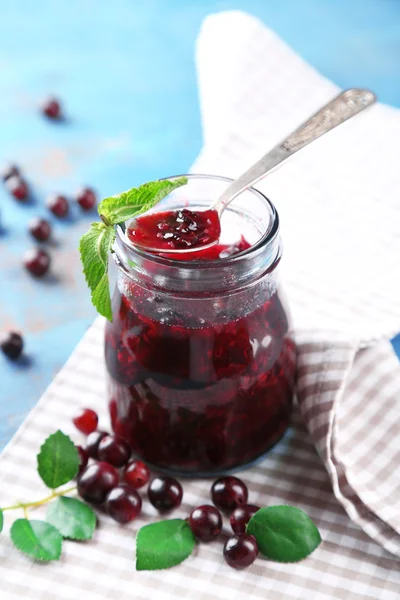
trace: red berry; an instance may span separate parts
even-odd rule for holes
[[[90,465],[79,475],[77,485],[79,495],[88,502],[96,504],[100,504],[104,502],[108,494],[113,488],[117,486],[119,477],[118,472],[113,466],[103,462],[98,462]]]
[[[86,443],[86,448],[85,448],[87,452],[90,457],[96,460],[98,459],[98,447],[100,442],[104,437],[108,435],[106,432],[100,431],[94,431],[87,436]]]
[[[50,236],[51,232],[51,227],[48,221],[38,217],[34,217],[29,223],[28,229],[30,234],[38,241],[47,241]]]
[[[238,569],[244,568],[250,566],[255,560],[258,554],[258,546],[255,537],[251,535],[235,535],[227,540],[223,551],[226,562],[233,568]]]
[[[42,102],[41,107],[42,113],[46,116],[51,119],[59,119],[61,116],[61,107],[60,102],[55,98],[51,97],[46,99]]]
[[[174,478],[166,476],[155,477],[150,484],[148,490],[148,497],[152,505],[160,512],[167,512],[180,506],[182,500],[183,492],[181,484]]]
[[[88,408],[85,408],[80,411],[78,415],[73,418],[73,422],[76,428],[83,434],[88,435],[96,430],[98,423],[98,417],[97,413],[93,410]]]
[[[20,175],[20,171],[18,166],[14,164],[9,164],[3,168],[1,175],[3,180],[4,181],[8,180],[11,177]]]
[[[220,512],[214,506],[208,505],[203,505],[194,509],[190,515],[189,522],[190,527],[197,538],[204,542],[208,542],[214,540],[220,534],[222,527],[222,517]]]
[[[36,277],[40,277],[46,274],[50,266],[50,256],[45,250],[34,248],[25,253],[23,261],[25,267],[30,273]]]
[[[0,335],[0,345],[1,349],[6,356],[11,360],[15,360],[19,357],[22,352],[23,348],[23,340],[22,336],[18,333],[14,332],[8,332]]]
[[[86,451],[82,446],[78,445],[76,448],[78,452],[80,461],[79,471],[78,472],[78,476],[83,472],[86,467],[88,463],[89,457]]]
[[[68,201],[66,197],[61,195],[50,195],[46,201],[46,205],[51,212],[56,216],[60,218],[64,217],[68,214],[69,210],[69,205]]]
[[[150,472],[147,466],[142,461],[138,460],[131,460],[127,465],[124,470],[123,477],[126,483],[134,489],[138,489],[142,487],[148,483],[150,476]]]
[[[121,523],[126,523],[135,519],[141,513],[142,502],[141,498],[137,492],[128,486],[123,484],[120,484],[112,489],[109,493],[106,499],[106,509],[109,515],[115,520]]]
[[[24,200],[28,197],[29,191],[28,186],[25,180],[19,176],[14,175],[9,177],[6,181],[6,186],[8,190],[16,199],[20,200]]]
[[[239,506],[235,508],[230,517],[230,524],[232,529],[234,533],[238,535],[246,533],[246,526],[254,514],[260,510],[260,507],[253,505],[248,504],[244,504]]]
[[[122,438],[118,436],[106,435],[100,441],[97,452],[99,460],[101,460],[109,463],[116,467],[120,468],[128,462],[131,454],[131,449],[128,443]]]
[[[245,484],[238,478],[231,476],[226,476],[220,478],[213,483],[211,490],[211,497],[214,504],[222,510],[231,511],[239,505],[246,504],[248,497],[248,490]]]
[[[77,192],[76,199],[81,208],[86,211],[91,210],[95,206],[96,202],[96,196],[94,191],[90,188],[84,187]]]

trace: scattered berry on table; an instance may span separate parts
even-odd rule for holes
[[[107,495],[105,507],[109,515],[115,520],[121,523],[126,523],[131,521],[137,517],[141,512],[142,502],[141,498],[138,493],[127,485],[121,484],[112,489]]]
[[[76,428],[83,434],[88,435],[96,430],[98,423],[98,417],[97,413],[93,410],[88,408],[83,408],[72,420]]]
[[[56,216],[60,218],[64,217],[68,214],[69,210],[69,203],[66,197],[62,195],[52,195],[47,198],[46,203],[47,208]]]
[[[23,338],[19,333],[10,331],[0,334],[0,346],[2,351],[8,358],[12,360],[16,360],[21,354],[23,349]]]
[[[239,535],[246,533],[246,526],[254,514],[260,510],[260,507],[253,505],[249,504],[245,504],[239,506],[235,508],[230,517],[230,524],[232,529],[234,533]]]
[[[96,460],[98,459],[98,447],[101,441],[104,437],[108,435],[105,431],[94,431],[87,436],[86,443],[86,448],[85,446],[86,451],[90,457]]]
[[[79,456],[80,464],[78,474],[78,476],[83,472],[86,467],[88,463],[89,457],[86,451],[82,446],[78,445],[76,446]]]
[[[10,164],[6,166],[2,169],[1,176],[3,180],[3,181],[7,181],[10,178],[16,176],[20,176],[20,170],[18,166],[14,164]]]
[[[226,511],[230,511],[234,509],[239,505],[247,504],[248,495],[248,491],[247,487],[240,479],[233,476],[226,476],[218,479],[212,484],[211,493],[212,502],[220,509]]]
[[[61,105],[59,100],[53,97],[47,97],[41,104],[41,109],[42,113],[50,119],[56,120],[61,118],[62,114]]]
[[[95,504],[100,504],[104,502],[108,494],[113,488],[117,486],[119,477],[118,472],[112,465],[104,462],[96,462],[86,467],[79,476],[77,482],[78,492],[81,497],[88,502]]]
[[[122,437],[111,435],[105,435],[100,441],[97,452],[99,460],[107,462],[119,468],[125,465],[128,461],[131,455],[131,449],[128,443]]]
[[[6,180],[6,186],[8,191],[18,200],[22,201],[26,199],[29,194],[29,190],[28,186],[26,182],[22,177],[13,175]]]
[[[226,561],[230,566],[236,569],[241,569],[250,566],[255,560],[258,554],[258,548],[256,540],[254,536],[244,534],[246,535],[236,535],[228,539],[225,544],[223,553]]]
[[[41,277],[45,275],[49,269],[51,261],[48,253],[42,249],[34,248],[27,251],[24,256],[23,261],[25,267],[30,273],[36,277]]]
[[[76,200],[83,210],[88,211],[92,209],[96,204],[96,195],[93,189],[88,187],[84,187],[77,191]]]
[[[147,484],[150,478],[150,472],[146,464],[139,460],[131,460],[126,466],[123,473],[123,477],[125,482],[131,487],[137,490]]]
[[[36,217],[31,219],[28,226],[29,233],[38,241],[44,242],[48,240],[51,234],[51,227],[48,221],[42,218]]]
[[[217,538],[221,531],[222,527],[222,516],[218,509],[211,505],[202,505],[193,510],[189,518],[189,524],[195,536],[200,540],[204,542],[208,542]]]
[[[182,500],[183,492],[181,484],[176,479],[166,476],[159,476],[152,480],[148,488],[148,497],[152,505],[160,512],[167,512],[180,506]]]

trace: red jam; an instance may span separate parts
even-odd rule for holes
[[[279,292],[275,290],[265,302],[265,288],[249,290],[250,300],[256,308],[245,313],[240,300],[239,309],[245,316],[230,320],[235,300],[235,295],[217,299],[221,307],[214,322],[201,320],[196,303],[200,300],[188,298],[182,315],[172,301],[164,310],[165,297],[164,293],[150,295],[142,286],[129,280],[122,295],[117,287],[113,300],[113,323],[107,322],[105,354],[109,380],[111,422],[115,433],[126,438],[137,455],[147,462],[170,471],[192,474],[218,473],[255,460],[279,440],[288,426],[292,397],[295,357],[294,346],[288,334],[288,320]],[[237,245],[228,247],[220,245],[203,251],[201,258],[205,260],[228,256],[246,249],[250,246],[243,238]],[[187,254],[187,259],[199,256]]]
[[[186,249],[204,246],[219,240],[221,231],[218,213],[214,210],[194,211],[187,209],[159,212],[143,216],[136,219],[128,230],[128,236],[132,242],[142,247],[162,249]]]

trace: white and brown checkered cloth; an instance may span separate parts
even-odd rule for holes
[[[260,464],[240,473],[250,488],[250,502],[261,505],[290,503],[304,509],[318,525],[324,542],[310,557],[298,564],[281,564],[259,559],[248,570],[236,572],[222,561],[222,542],[198,546],[193,556],[176,568],[157,572],[134,572],[134,535],[138,528],[155,518],[155,511],[146,501],[139,521],[121,527],[103,514],[93,540],[87,543],[65,542],[61,561],[45,565],[32,563],[13,548],[6,534],[0,535],[0,599],[62,600],[144,599],[174,600],[180,596],[191,600],[288,599],[398,600],[400,592],[400,364],[385,336],[400,330],[400,291],[396,268],[400,254],[400,171],[395,147],[400,136],[400,113],[381,104],[306,150],[259,186],[273,199],[280,212],[285,243],[284,278],[293,311],[298,351],[298,405],[290,431]],[[320,76],[255,19],[234,11],[207,18],[198,42],[198,64],[205,144],[193,171],[236,175],[333,95],[337,88]],[[35,455],[44,438],[59,427],[79,441],[70,419],[83,405],[100,410],[107,427],[104,393],[104,367],[102,353],[103,321],[98,319],[0,457],[0,489],[2,505],[44,493],[35,470]],[[184,501],[175,516],[186,516],[192,507],[209,501],[210,480],[187,480],[184,484]]]

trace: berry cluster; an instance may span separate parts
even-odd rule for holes
[[[182,485],[175,479],[168,476],[156,476],[150,482],[150,471],[142,461],[131,458],[131,447],[123,437],[98,430],[98,417],[95,411],[85,407],[73,420],[74,424],[79,431],[87,436],[85,447],[77,446],[81,462],[80,469],[77,480],[78,493],[84,500],[93,505],[102,506],[111,517],[120,523],[129,523],[141,513],[142,499],[137,490],[148,484],[147,497],[151,504],[161,513],[167,513],[180,506],[183,495]],[[227,540],[224,547],[224,556],[227,563],[234,568],[243,568],[253,563],[258,554],[257,542],[253,536],[246,534],[246,526],[252,516],[259,510],[258,506],[247,504],[248,496],[247,486],[239,479],[233,476],[225,476],[216,480],[211,487],[211,498],[213,505],[204,504],[194,509],[188,519],[189,525],[197,539],[203,542],[209,542],[216,539],[220,534],[223,526],[222,512],[230,515],[230,524],[234,535]]]
[[[26,202],[31,195],[30,187],[19,166],[15,164],[9,164],[2,169],[1,177],[8,192],[19,202]],[[23,264],[26,270],[33,276],[37,278],[43,277],[49,270],[51,263],[51,257],[47,249],[40,247],[33,247],[26,252],[23,258]],[[23,348],[23,341],[20,334],[12,331],[1,336],[1,350],[10,360],[16,360],[21,355]],[[28,232],[38,243],[46,242],[51,238],[52,228],[50,222],[45,218],[37,216],[28,223]],[[46,201],[46,206],[52,214],[59,218],[64,218],[69,214],[70,203],[64,195],[56,194],[49,197]],[[42,103],[40,109],[44,116],[53,121],[59,121],[63,119],[63,113],[60,101],[55,98],[47,98]],[[82,210],[87,211],[93,209],[97,201],[95,192],[90,187],[84,187],[76,192],[75,200]]]

